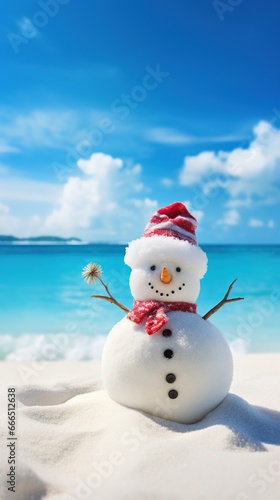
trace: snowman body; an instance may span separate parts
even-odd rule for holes
[[[190,424],[198,421],[217,406],[227,395],[232,379],[233,366],[231,353],[227,342],[219,330],[211,322],[204,320],[198,313],[179,310],[166,312],[166,323],[153,334],[148,334],[145,318],[138,324],[126,317],[113,327],[106,340],[102,361],[103,380],[105,388],[111,398],[122,405],[140,410],[156,416],[182,423]],[[207,259],[203,251],[199,248],[181,241],[175,241],[171,238],[153,236],[143,243],[138,240],[132,242],[125,261],[133,268],[130,277],[130,286],[133,297],[139,304],[149,301],[157,301],[161,303],[190,304],[190,310],[196,311],[195,302],[200,292],[200,280],[206,271]]]
[[[202,319],[198,314],[179,311],[172,311],[167,313],[168,323],[158,332],[152,335],[147,335],[144,324],[138,325],[126,318],[114,326],[109,335],[105,345],[102,362],[103,378],[106,390],[111,398],[120,404],[146,412],[152,415],[179,422],[189,424],[199,421],[210,411],[214,409],[226,396],[230,386],[232,377],[232,357],[227,343],[220,331],[211,323]]]

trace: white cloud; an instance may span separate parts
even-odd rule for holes
[[[257,228],[261,227],[266,226],[270,229],[272,229],[275,227],[275,223],[274,220],[270,219],[267,223],[262,220],[253,218],[252,217],[249,221],[249,227]]]
[[[264,223],[263,221],[259,219],[251,218],[249,221],[249,227],[253,227],[258,228],[256,227],[261,227],[265,224]]]
[[[0,189],[0,234],[13,234],[20,237],[47,234],[66,236],[77,236],[88,241],[124,241],[140,236],[151,215],[157,208],[157,201],[147,198],[141,198],[140,193],[148,191],[141,180],[142,170],[141,165],[125,165],[122,159],[109,156],[102,153],[96,153],[88,160],[79,159],[75,174],[63,184],[55,184],[14,176],[13,172],[5,167],[0,172],[1,176]]]
[[[12,235],[20,237],[24,237],[42,235],[43,231],[43,222],[40,216],[36,215],[27,216],[17,215],[13,215],[10,208],[8,206],[3,212],[0,205],[0,234],[7,235]]]
[[[2,154],[9,153],[13,153],[18,152],[18,149],[13,146],[9,144],[8,143],[6,140],[1,138],[0,141],[0,153]]]
[[[116,117],[105,109],[96,109],[79,110],[63,108],[59,109],[35,109],[19,113],[11,108],[1,108],[0,133],[0,153],[2,148],[3,152],[17,152],[25,148],[36,148],[61,149],[65,151],[65,156],[70,155],[83,158],[88,158],[90,154],[96,151],[97,146],[101,147],[104,141],[109,141],[114,148],[118,147],[123,137],[127,143],[127,147],[138,149],[141,128],[137,122],[129,125],[119,121],[116,126]]]
[[[225,206],[229,208],[237,208],[241,207],[248,208],[252,206],[252,199],[248,198],[241,198],[239,199],[231,199],[225,203]],[[264,204],[264,202],[260,203],[263,204]]]
[[[221,162],[219,158],[217,158],[215,152],[206,152],[199,153],[199,154],[195,156],[190,156],[186,157],[184,161],[184,165],[180,173],[179,180],[180,184],[186,186],[190,186],[194,184],[199,184],[204,176],[221,170]]]
[[[32,200],[24,200],[20,199],[20,203],[18,206],[18,210],[16,209],[17,203],[13,203],[17,200],[11,200],[13,204],[13,208],[3,203],[0,203],[0,234],[9,235],[13,235],[21,237],[35,236],[40,235],[44,232],[44,222],[43,218],[36,214],[30,214],[28,208],[33,209],[33,205]],[[21,201],[28,202],[23,204]],[[39,199],[35,201],[43,201]]]
[[[163,186],[169,188],[173,186],[174,182],[172,179],[168,178],[162,178],[161,181],[160,181]]]
[[[279,180],[280,154],[280,131],[267,122],[261,121],[256,126],[253,131],[255,136],[249,145],[247,149],[239,147],[230,152],[220,151],[216,153],[213,151],[206,151],[194,156],[189,156],[185,157],[184,164],[181,170],[179,178],[180,184],[185,186],[200,185],[206,195],[217,185],[227,191],[231,198],[231,207],[244,206],[250,206],[256,197],[259,203],[265,203],[268,197],[271,203],[275,203],[279,200],[280,196],[279,188],[277,186],[277,180]]]
[[[156,143],[163,144],[173,145],[198,144],[215,143],[241,141],[245,137],[235,135],[219,136],[210,136],[198,137],[187,134],[179,131],[172,128],[162,127],[156,127],[148,130],[145,135],[146,140]]]
[[[9,213],[9,207],[5,205],[0,202],[0,214],[5,214]]]
[[[32,147],[40,146],[53,148],[64,147],[72,140],[75,135],[79,125],[79,118],[76,112],[69,110],[49,110],[45,111],[39,110],[35,110],[26,114],[20,114],[13,117],[9,121],[7,120],[0,125],[0,132],[5,141],[6,147],[14,149],[14,142],[17,146]]]
[[[170,128],[159,127],[157,128],[153,128],[148,131],[146,135],[147,140],[151,141],[151,142],[175,145],[186,144],[193,142],[193,138],[186,134],[181,133],[175,130]]]
[[[235,209],[231,209],[231,210],[226,211],[221,219],[218,219],[217,224],[224,226],[234,226],[239,224],[240,220],[240,216],[239,212]]]
[[[49,233],[60,234],[65,236],[76,235],[91,241],[125,241],[130,238],[140,236],[151,214],[157,207],[157,202],[148,198],[142,200],[135,197],[139,187],[141,171],[140,164],[130,168],[125,168],[122,160],[102,153],[94,153],[89,160],[78,160],[78,168],[84,175],[80,177],[76,176],[70,177],[64,186],[59,205],[47,218],[45,226]]]
[[[99,176],[101,178],[106,178],[110,174],[112,174],[117,171],[121,169],[123,165],[123,161],[118,158],[115,159],[108,155],[104,155],[103,153],[97,153],[93,155],[90,160],[79,159],[78,166],[80,170],[89,176],[93,176],[95,177]]]
[[[29,179],[10,175],[9,177],[6,176],[1,178],[0,187],[0,198],[1,200],[17,202],[16,201],[31,203],[33,202],[51,204],[56,202],[61,191],[61,187],[57,184]]]
[[[10,214],[10,208],[6,205],[2,203],[0,203],[0,234],[6,234],[10,235],[18,231],[20,223],[19,219]]]
[[[20,229],[20,222],[18,218],[13,216],[9,214],[3,214],[3,216],[0,212],[0,234],[7,235],[12,235],[17,234]]]

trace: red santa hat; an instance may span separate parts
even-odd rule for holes
[[[180,202],[176,202],[158,210],[153,214],[140,239],[132,241],[126,249],[125,263],[132,268],[143,262],[157,259],[178,262],[183,262],[190,267],[190,271],[194,273],[201,279],[205,273],[207,268],[207,256],[197,244],[197,240],[195,232],[197,225],[197,220],[189,212],[184,204]]]

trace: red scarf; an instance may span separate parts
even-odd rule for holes
[[[158,332],[161,328],[167,324],[168,320],[166,313],[170,311],[181,311],[195,313],[197,308],[196,304],[184,302],[166,302],[151,300],[145,301],[134,301],[134,305],[132,310],[127,314],[127,318],[136,323],[136,324],[140,324],[144,320],[146,320],[146,324],[145,329],[147,334],[150,335]]]

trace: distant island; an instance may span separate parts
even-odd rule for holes
[[[10,235],[0,235],[0,244],[33,244],[42,244],[46,243],[47,244],[77,244],[82,243],[81,239],[75,237],[65,238],[53,236],[46,236],[30,237],[20,238]]]

